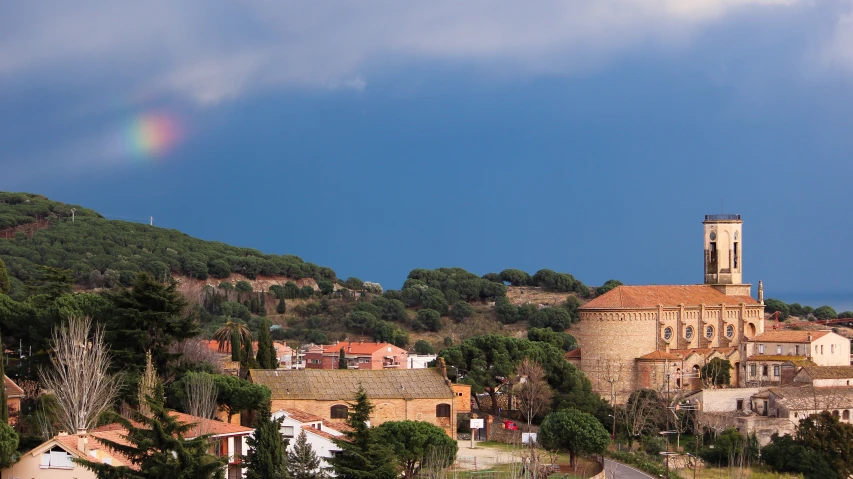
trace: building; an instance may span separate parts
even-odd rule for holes
[[[299,369],[304,368],[304,352],[292,348],[282,341],[274,341],[273,346],[275,350],[279,365],[279,369]],[[219,341],[213,340],[207,340],[202,342],[209,349],[216,352],[220,365],[224,372],[236,375],[239,368],[239,363],[231,360],[231,343],[227,342],[220,345]],[[253,347],[253,351],[257,352],[258,348],[258,341],[252,343]]]
[[[850,343],[848,339],[829,330],[813,331],[774,330],[765,332],[741,344],[741,357],[745,358],[741,371],[742,385],[747,386],[772,385],[790,385],[801,368],[813,366],[850,366]]]
[[[353,369],[369,369],[376,370],[392,368],[399,369],[408,369],[408,351],[388,343],[380,343],[357,341],[359,342],[349,341],[326,345],[314,345],[309,347],[305,354],[306,369],[335,369],[339,368],[340,350],[344,350],[348,368]]]
[[[408,354],[408,369],[420,369],[429,367],[429,364],[437,359],[437,355],[433,354],[420,355],[418,354]]]
[[[810,384],[816,387],[832,387],[849,386],[853,385],[853,366],[807,366],[800,369],[800,370],[794,378],[794,385],[805,384]]]
[[[578,339],[581,350],[568,359],[579,366],[591,380],[594,389],[604,397],[619,402],[624,401],[633,390],[640,388],[662,388],[669,379],[671,389],[702,387],[697,372],[714,357],[726,358],[733,365],[732,384],[738,384],[741,362],[740,344],[764,332],[763,286],[759,283],[757,300],[750,296],[751,285],[743,283],[743,235],[741,215],[706,215],[703,224],[704,250],[704,285],[682,285],[619,286],[579,307],[580,321],[570,332]]]
[[[340,438],[345,430],[349,429],[345,423],[337,423],[326,420],[321,417],[302,411],[293,409],[285,410],[280,410],[272,414],[273,419],[281,419],[281,430],[282,437],[289,440],[288,452],[293,450],[296,439],[301,432],[305,431],[307,442],[321,461],[320,469],[326,468],[330,465],[326,460],[341,452],[340,448],[335,444],[335,439]]]
[[[7,404],[9,412],[9,425],[16,425],[21,407],[21,402],[25,396],[25,391],[7,376],[4,376],[5,389],[7,400]]]
[[[122,444],[128,444],[125,438],[128,431],[118,424],[111,424],[94,429],[90,432],[82,431],[72,435],[62,433],[24,454],[16,464],[0,471],[0,477],[12,477],[24,479],[96,479],[95,473],[75,463],[72,459],[86,459],[119,466],[136,467],[127,458],[111,450],[102,440],[106,440]],[[184,423],[201,424],[199,432],[212,435],[215,455],[228,458],[225,467],[225,478],[236,479],[244,477],[245,473],[241,465],[241,456],[247,452],[246,438],[252,433],[253,429],[214,420],[207,420],[172,411],[171,415]]]
[[[439,367],[424,369],[383,369],[379,370],[359,369],[311,369],[287,371],[275,370],[251,370],[248,377],[251,381],[268,387],[271,392],[271,410],[302,411],[329,421],[345,421],[349,411],[348,403],[353,401],[359,387],[363,387],[374,407],[371,424],[375,426],[387,421],[412,420],[425,421],[440,427],[455,439],[456,432],[457,392],[446,376],[443,361],[439,361]]]

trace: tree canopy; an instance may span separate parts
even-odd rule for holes
[[[342,436],[333,440],[342,453],[328,459],[335,477],[343,479],[393,479],[399,476],[397,463],[391,450],[377,439],[378,432],[367,425],[373,408],[364,389],[360,387],[356,394],[354,402],[349,404],[349,413],[346,423],[349,427]]]
[[[405,478],[410,479],[417,477],[422,468],[427,465],[441,469],[448,467],[455,461],[458,448],[458,443],[441,428],[427,422],[406,420],[407,421],[392,421],[386,422],[377,427],[377,433],[378,441],[390,449],[393,453],[401,467]]]
[[[539,439],[546,449],[567,451],[570,455],[571,464],[575,466],[578,453],[602,453],[610,442],[609,434],[594,416],[574,409],[564,409],[548,414],[544,419],[540,427]]]

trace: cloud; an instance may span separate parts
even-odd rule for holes
[[[0,85],[26,84],[34,79],[49,77],[79,86],[124,82],[131,97],[177,95],[203,105],[215,104],[258,90],[293,87],[366,89],[371,64],[402,58],[443,59],[495,66],[518,75],[570,71],[603,61],[639,43],[681,44],[707,25],[743,11],[786,8],[798,0],[648,0],[542,1],[534,4],[506,1],[457,1],[405,2],[383,1],[349,2],[230,1],[224,0],[121,2],[43,0],[39,2],[19,2],[4,8],[0,34]]]

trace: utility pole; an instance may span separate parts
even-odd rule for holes
[[[150,220],[149,223],[152,227],[153,225],[153,216],[150,216],[149,219]]]
[[[75,208],[71,208],[72,216],[72,222],[76,221],[75,220],[75,213],[76,209]]]

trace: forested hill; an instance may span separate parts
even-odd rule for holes
[[[309,263],[294,255],[268,255],[254,249],[231,246],[223,243],[200,240],[175,230],[116,220],[108,220],[92,209],[52,201],[41,195],[0,192],[0,230],[13,232],[8,239],[0,234],[0,257],[6,264],[14,297],[22,297],[25,283],[39,275],[39,265],[70,270],[77,285],[86,287],[130,286],[137,272],[148,271],[158,278],[174,274],[200,279],[229,277],[232,273],[239,273],[249,278],[279,275],[294,279],[309,278],[335,282],[337,278],[334,270]],[[38,229],[19,230],[22,226],[40,224]],[[72,221],[71,208],[76,210]]]

